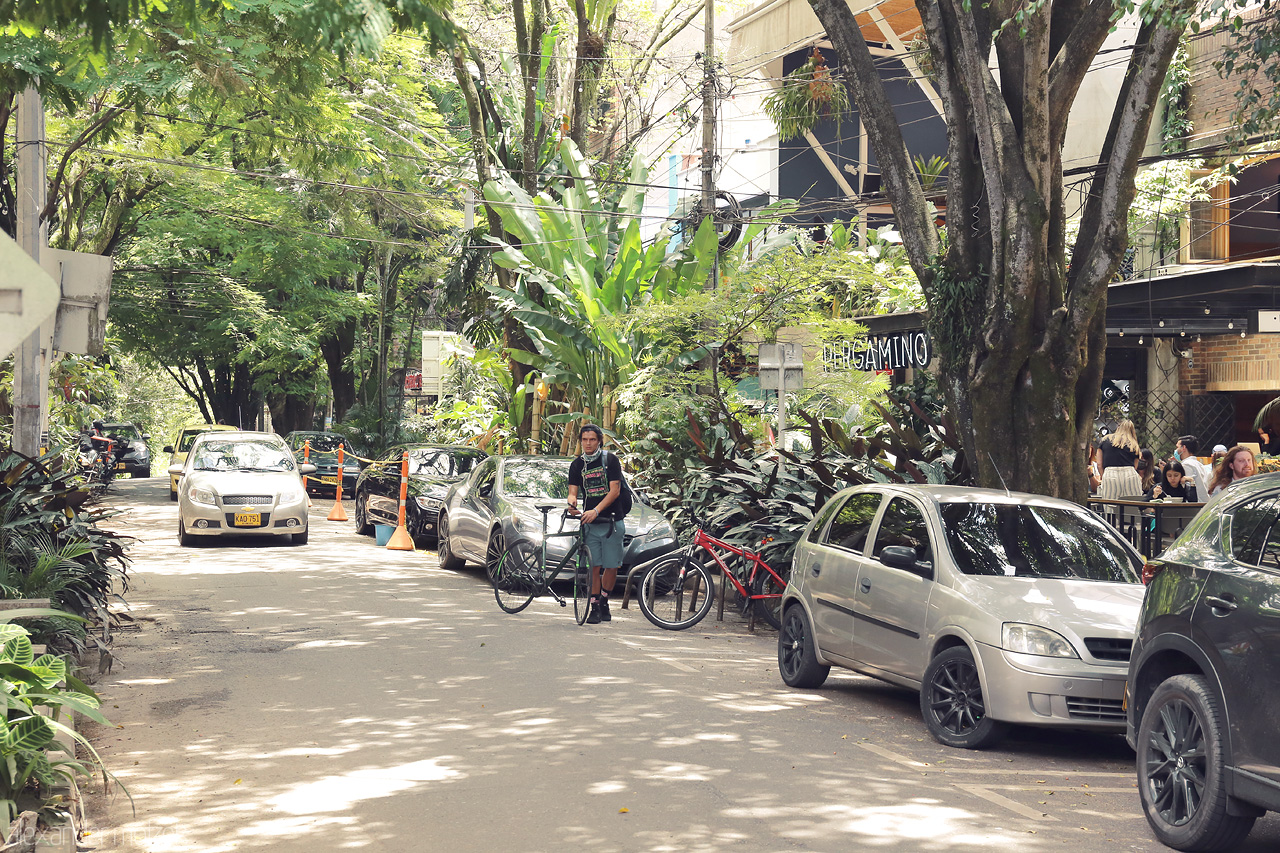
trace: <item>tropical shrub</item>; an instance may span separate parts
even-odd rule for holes
[[[39,786],[53,787],[93,775],[92,768],[102,770],[104,785],[108,778],[99,756],[88,741],[60,719],[64,711],[73,711],[106,726],[111,724],[99,711],[100,701],[91,689],[72,675],[64,658],[50,654],[35,657],[29,632],[21,626],[8,622],[0,622],[0,687],[3,689],[7,712],[0,720],[0,803],[7,813],[6,823],[19,813],[19,797],[39,797]],[[59,732],[70,737],[93,758],[86,764],[63,751],[49,749]],[[16,610],[4,614],[5,619],[51,615],[50,610]]]
[[[882,420],[871,428],[848,432],[839,421],[799,412],[797,416],[807,424],[811,450],[761,452],[741,421],[722,410],[716,424],[706,424],[688,410],[683,436],[648,435],[645,444],[657,450],[632,469],[646,472],[649,502],[664,512],[687,536],[695,516],[711,532],[732,543],[760,551],[774,569],[789,569],[796,541],[817,510],[841,488],[868,482],[973,483],[956,435],[947,418],[937,422],[915,404],[891,399],[888,407],[873,404]],[[920,432],[903,422],[909,416],[925,426]]]
[[[0,598],[49,598],[56,609],[96,623],[103,629],[103,640],[88,634],[81,627],[83,623],[54,618],[39,620],[30,626],[37,639],[60,651],[83,651],[86,645],[102,645],[119,616],[107,606],[128,590],[126,537],[98,525],[112,513],[92,503],[78,473],[55,453],[37,460],[11,450],[0,451]]]

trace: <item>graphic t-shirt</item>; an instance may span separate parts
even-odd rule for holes
[[[585,463],[582,456],[575,458],[570,466],[568,482],[571,486],[578,486],[583,510],[593,510],[608,493],[610,481],[622,482],[622,474],[621,467],[616,454],[608,453],[607,457],[603,454],[592,463]],[[610,516],[612,505],[604,510],[604,516]]]

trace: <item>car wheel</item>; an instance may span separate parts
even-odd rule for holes
[[[369,521],[367,508],[368,494],[361,492],[357,492],[355,500],[355,530],[357,534],[366,536],[373,535],[374,531],[373,526]]]
[[[178,542],[181,547],[190,547],[194,545],[194,537],[188,534],[182,521],[179,517],[178,532]]]
[[[169,498],[171,502],[178,502],[178,494],[176,490],[171,490],[169,494]]]
[[[495,578],[498,567],[506,548],[505,536],[499,527],[491,533],[486,551],[486,572],[491,584]]]
[[[293,533],[291,536],[291,544],[297,546],[306,545],[309,537],[309,528],[299,533]]]
[[[799,688],[816,688],[822,685],[828,677],[831,667],[818,662],[813,638],[806,614],[802,606],[797,604],[788,608],[783,615],[778,642],[778,664],[781,677],[788,686]]]
[[[454,554],[450,546],[450,541],[447,531],[447,516],[441,514],[438,526],[438,541],[437,550],[440,568],[451,571],[457,571],[463,568],[466,560]]]
[[[1223,757],[1224,725],[1220,702],[1204,677],[1195,675],[1180,675],[1167,679],[1155,691],[1143,712],[1137,735],[1137,769],[1140,798],[1148,822],[1160,842],[1180,850],[1211,851],[1235,849],[1248,835],[1257,819],[1252,816],[1235,816],[1227,813],[1227,796]]]
[[[1005,736],[1008,726],[989,717],[976,663],[970,650],[964,646],[957,646],[945,650],[935,656],[926,669],[921,690],[921,708],[927,729],[938,742],[955,748],[982,749],[993,745]]]

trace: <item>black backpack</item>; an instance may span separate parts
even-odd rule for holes
[[[606,508],[606,513],[616,520],[622,519],[631,512],[634,505],[634,494],[627,480],[619,458],[619,465],[621,480],[620,492],[618,498]],[[608,456],[604,455],[601,462],[605,467],[607,478],[607,466]],[[610,454],[609,450],[603,450],[604,454]]]

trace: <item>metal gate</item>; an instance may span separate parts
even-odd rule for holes
[[[1188,426],[1188,434],[1197,436],[1200,446],[1199,451],[1200,455],[1208,455],[1212,447],[1217,444],[1230,445],[1233,441],[1235,421],[1235,397],[1229,393],[1209,393],[1189,396],[1186,400],[1186,422]]]

